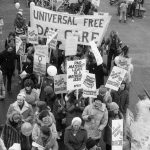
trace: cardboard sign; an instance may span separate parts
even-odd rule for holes
[[[103,63],[103,59],[97,47],[97,46],[94,41],[91,41],[90,43],[91,47],[91,51],[92,51],[95,57],[97,64],[97,66],[101,65]]]
[[[100,0],[92,0],[92,4],[97,7],[99,7],[100,4]]]
[[[47,34],[47,40],[46,45],[48,45],[53,39],[57,37],[58,33],[53,30],[49,29],[48,33]]]
[[[108,79],[105,86],[106,87],[116,91],[118,91],[119,88],[125,76],[125,74],[128,72],[126,70],[118,67],[114,66]]]
[[[34,45],[35,51],[35,52],[39,52],[44,54],[46,57],[46,63],[50,63],[48,62],[50,61],[48,55],[49,57],[48,50],[48,46],[46,45],[36,45],[35,47]]]
[[[86,97],[91,97],[96,98],[97,97],[96,82],[95,78],[95,74],[87,73],[85,73],[83,77],[83,96]]]
[[[71,35],[67,37],[65,45],[65,56],[67,56],[76,55],[77,49],[77,45],[78,37],[76,36]]]
[[[80,89],[82,88],[83,78],[83,74],[85,73],[86,67],[86,60],[84,59],[80,60],[70,61],[67,61],[67,90],[71,90]]]
[[[28,42],[34,44],[38,44],[38,33],[37,28],[34,28],[28,27]]]
[[[78,44],[87,45],[89,45],[89,42],[94,40],[94,41],[99,43],[100,45],[102,38],[103,40],[104,33],[106,29],[107,28],[111,18],[112,17],[107,14],[106,16],[105,14],[97,16],[91,15],[85,15],[67,14],[65,13],[52,11],[41,7],[35,6],[31,6],[30,9],[30,17],[31,27],[35,27],[39,30],[38,31],[39,36],[46,37],[46,33],[47,33],[49,28],[51,28],[56,31],[58,32],[58,40],[62,42],[62,43],[59,48],[65,50],[65,40],[67,39],[67,35],[70,33],[77,32],[81,32],[82,34],[81,38],[78,38]]]
[[[67,87],[66,74],[62,74],[54,76],[54,88],[55,94],[66,93],[67,91]]]
[[[123,119],[119,119],[117,120],[112,120],[112,150],[123,150]]]
[[[23,42],[20,37],[16,36],[15,38],[16,48],[16,53],[22,56],[24,55],[24,46]]]
[[[46,61],[47,57],[43,52],[36,50],[34,54],[34,61],[33,70],[36,74],[41,76],[46,74]]]

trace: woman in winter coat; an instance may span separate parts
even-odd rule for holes
[[[43,126],[48,126],[50,129],[52,133],[53,138],[57,139],[58,138],[58,134],[57,132],[55,123],[54,123],[52,118],[47,110],[42,111],[39,115],[39,119],[38,117],[39,121],[34,125],[32,133],[32,138],[35,142],[37,140],[40,134],[40,127]]]
[[[91,104],[86,107],[85,108],[83,112],[82,117],[85,122],[84,126],[87,131],[88,135],[88,138],[91,138],[97,141],[97,145],[98,144],[101,137],[102,132],[106,125],[107,125],[108,117],[108,112],[105,104],[100,101],[99,99],[95,99],[95,101]]]
[[[64,143],[67,149],[68,150],[85,150],[86,143],[87,139],[87,132],[82,126],[81,128],[82,121],[79,117],[75,117],[75,119],[74,117],[70,126],[66,128],[64,138]]]
[[[123,114],[119,111],[119,107],[115,102],[111,102],[108,106],[108,120],[107,127],[106,125],[104,132],[105,130],[104,135],[104,141],[106,144],[106,150],[111,150],[112,140],[112,120],[123,119]]]

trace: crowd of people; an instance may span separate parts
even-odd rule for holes
[[[56,94],[54,90],[54,78],[46,72],[44,77],[40,81],[38,75],[34,73],[33,69],[34,61],[34,45],[30,43],[26,43],[26,47],[25,52],[27,56],[25,62],[21,62],[19,54],[15,51],[15,37],[19,34],[16,29],[15,32],[11,32],[5,42],[5,50],[0,53],[0,65],[1,69],[0,76],[0,100],[5,100],[6,94],[10,95],[13,94],[12,85],[12,78],[15,70],[17,69],[19,76],[24,70],[27,74],[25,78],[19,80],[20,91],[13,103],[9,107],[7,114],[7,119],[2,131],[0,141],[0,149],[3,150],[9,149],[15,143],[19,143],[21,146],[21,150],[37,150],[37,145],[39,145],[46,150],[65,150],[100,150],[101,146],[101,142],[102,138],[106,146],[106,150],[111,150],[112,144],[112,120],[123,119],[124,124],[123,135],[123,141],[128,141],[128,146],[124,145],[123,150],[129,150],[130,148],[131,136],[126,123],[126,114],[129,103],[129,95],[131,84],[131,78],[133,71],[133,67],[132,63],[128,64],[126,75],[118,91],[111,90],[105,87],[106,79],[111,72],[113,66],[118,66],[119,59],[124,58],[130,59],[129,54],[129,47],[122,42],[117,32],[112,30],[108,38],[104,38],[101,44],[98,48],[102,56],[107,54],[107,64],[103,63],[101,65],[97,66],[96,60],[89,46],[77,45],[77,54],[73,56],[65,56],[63,50],[59,49],[61,41],[57,42],[56,50],[52,51],[50,61],[46,66],[53,65],[57,68],[57,74],[66,74],[66,62],[69,60],[80,60],[84,58],[87,60],[86,69],[91,73],[95,74],[96,80],[97,98],[86,98],[82,95],[84,90],[80,89],[77,94],[77,90],[69,91],[65,94]],[[76,5],[80,8],[74,7],[73,11],[80,14],[91,14],[91,12],[96,11],[93,7],[90,2],[86,3],[82,0]],[[27,30],[27,26],[23,16],[23,12],[19,11],[15,20],[14,27],[15,28],[24,30],[21,34]],[[44,45],[45,43],[45,39],[39,39],[39,44]],[[122,19],[122,15],[126,15],[120,10],[121,15],[120,20]],[[125,7],[123,3],[122,3],[119,8]],[[89,5],[89,8],[82,6]],[[22,128],[23,124],[26,128]],[[5,87],[7,90],[5,93]],[[40,94],[38,91],[40,88]]]

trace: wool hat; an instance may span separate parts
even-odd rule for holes
[[[79,127],[82,123],[82,122],[81,118],[78,117],[74,117],[72,120],[72,121],[71,125],[75,125],[73,124],[78,123],[79,125]]]
[[[21,119],[21,116],[19,112],[15,110],[14,110],[9,117],[10,121],[13,121],[14,116],[17,115],[18,115],[19,119]],[[20,117],[19,118],[19,116],[20,116]]]
[[[113,110],[119,109],[119,107],[117,103],[113,102],[111,102],[108,106],[109,111],[115,111]]]
[[[51,95],[52,94],[54,93],[53,88],[51,86],[47,86],[44,88],[44,92]]]
[[[94,147],[97,143],[96,140],[94,140],[90,138],[87,140],[86,146],[87,150],[89,150]]]
[[[38,101],[36,104],[37,107],[42,108],[46,108],[47,106],[46,102],[44,101]]]
[[[107,88],[103,85],[101,85],[99,89],[99,94],[102,95],[106,94],[107,90]]]
[[[23,14],[23,10],[22,9],[18,9],[20,10],[16,13],[19,14],[22,16]]]

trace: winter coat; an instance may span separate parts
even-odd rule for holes
[[[15,69],[15,60],[17,57],[15,51],[13,50],[12,52],[4,51],[1,53],[0,54],[0,65],[3,73],[8,73],[9,72],[10,73],[11,72],[12,74]]]
[[[35,142],[37,140],[40,135],[41,131],[40,130],[40,125],[36,123],[33,128],[32,133],[32,138]],[[55,139],[57,139],[58,136],[55,124],[53,122],[51,126],[50,127],[50,128],[52,135],[52,137]]]
[[[94,104],[89,105],[86,107],[85,108],[83,112],[82,117],[85,122],[84,126],[87,131],[88,135],[88,137],[91,137],[93,139],[100,139],[101,137],[101,132],[97,130],[100,129],[102,131],[105,127],[107,125],[108,117],[108,112],[105,104],[102,103],[101,109],[100,107],[99,109],[95,108]],[[88,120],[88,116],[92,115],[95,117],[90,120]]]
[[[105,126],[104,135],[104,142],[109,145],[111,145],[112,141],[112,120],[121,119],[123,119],[123,115],[120,111],[118,115],[114,117],[115,116],[109,116],[108,118],[108,122],[106,128]]]
[[[37,92],[36,89],[33,88],[30,94],[26,93],[26,91],[27,90],[23,89],[19,92],[22,92],[26,94],[26,102],[33,106],[35,106],[36,102],[39,101],[39,97]]]
[[[15,111],[19,112],[22,116],[24,120],[24,121],[32,123],[33,119],[33,110],[31,105],[26,102],[25,101],[22,109],[20,109],[20,107],[18,105],[17,101],[14,102],[14,103],[10,105],[7,113],[7,117],[8,119],[11,115],[13,111]]]
[[[68,150],[83,150],[85,147],[87,139],[87,131],[82,127],[80,127],[80,128],[76,135],[74,137],[73,132],[72,126],[70,126],[66,128],[64,138],[64,143],[67,149]]]
[[[121,90],[117,91],[112,91],[111,93],[112,99],[112,101],[117,103],[121,112],[124,114],[126,114],[126,111],[128,107],[129,103],[129,94],[127,90],[119,91]]]

